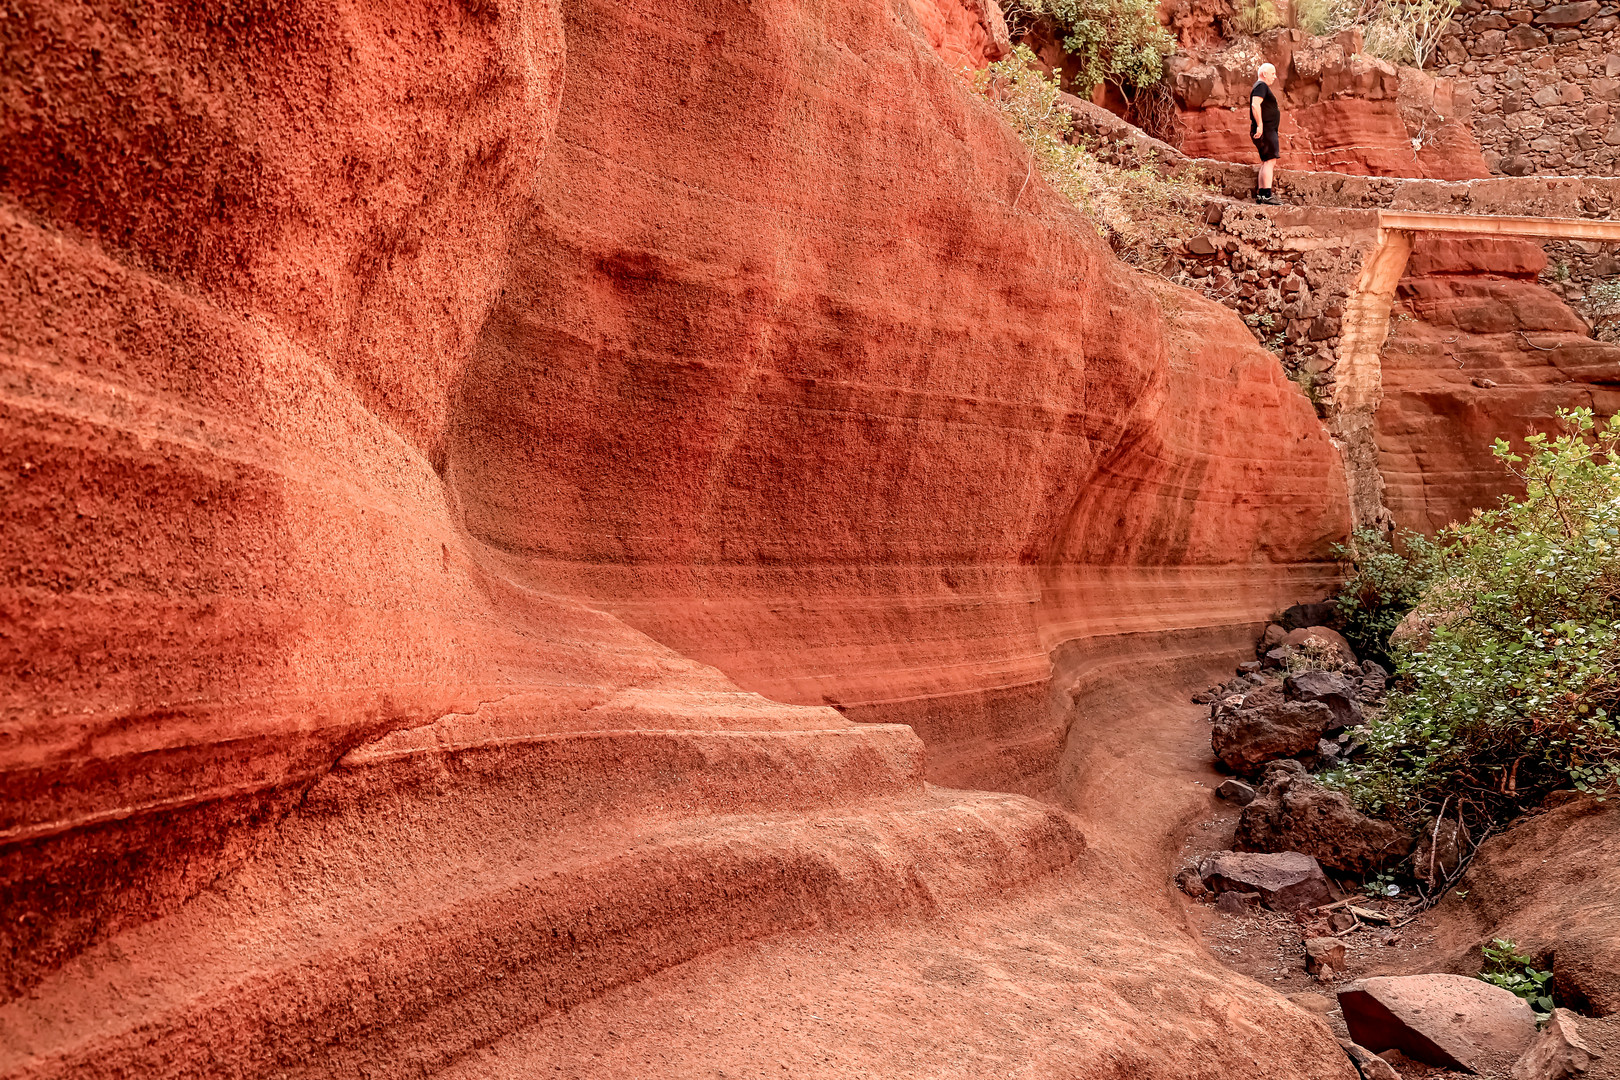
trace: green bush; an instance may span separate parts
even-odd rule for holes
[[[1152,159],[1132,169],[1105,163],[1086,141],[1069,142],[1074,136],[1072,117],[1061,102],[1058,84],[1035,67],[1037,59],[1029,48],[1019,44],[1011,55],[975,73],[974,87],[996,107],[1031,153],[1034,165],[1049,184],[1089,215],[1100,233],[1121,258],[1156,272],[1169,262],[1169,249],[1200,226],[1204,188],[1189,171],[1163,174]]]
[[[1484,981],[1508,990],[1527,1002],[1537,1014],[1538,1021],[1545,1020],[1552,1012],[1554,1004],[1551,994],[1552,971],[1537,969],[1532,959],[1518,953],[1516,942],[1498,938],[1483,948],[1484,967],[1478,977]]]
[[[1010,25],[1025,26],[1041,16],[1049,17],[1064,35],[1062,45],[1080,66],[1075,82],[1087,87],[1106,82],[1123,91],[1151,86],[1163,79],[1163,62],[1175,49],[1174,37],[1159,23],[1157,4],[1151,0],[1012,0],[1005,9]]]
[[[1294,8],[1299,27],[1314,35],[1321,36],[1330,36],[1354,24],[1361,5],[1355,0],[1295,0]]]
[[[1428,628],[1423,636],[1395,643],[1400,677],[1383,714],[1365,729],[1366,755],[1333,779],[1371,809],[1415,820],[1447,802],[1467,808],[1477,822],[1505,820],[1557,787],[1604,793],[1620,782],[1620,737],[1615,720],[1620,698],[1620,436],[1620,424],[1595,422],[1589,409],[1560,413],[1567,431],[1556,438],[1533,434],[1523,457],[1498,440],[1493,451],[1526,484],[1526,495],[1443,533],[1430,585],[1416,611]]]
[[[1387,668],[1395,666],[1388,642],[1397,625],[1421,600],[1439,560],[1439,549],[1425,535],[1404,531],[1393,542],[1383,534],[1372,530],[1356,530],[1351,545],[1334,547],[1335,556],[1352,562],[1353,572],[1334,599],[1343,623],[1343,633],[1359,657],[1376,660]]]

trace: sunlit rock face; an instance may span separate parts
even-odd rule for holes
[[[363,1062],[379,1029],[404,1046],[483,1030],[436,1010],[451,986],[504,1001],[476,944],[447,952],[443,972],[415,954],[369,954],[366,978],[412,985],[420,1030],[348,1011],[335,944],[366,922],[456,899],[459,924],[496,933],[519,905],[483,872],[525,856],[547,869],[582,825],[923,795],[922,779],[1050,793],[1077,699],[1127,677],[1144,655],[1199,660],[1231,650],[1270,612],[1322,587],[1347,517],[1338,460],[1306,401],[1230,313],[1118,265],[1085,220],[1035,180],[1017,140],[932,50],[908,4],[594,3],[150,8],[31,5],[7,22],[0,216],[6,500],[0,825],[4,1020],[14,1055],[45,1054],[62,1072],[196,1066],[207,1057],[198,1010],[248,1007],[201,990],[243,918],[270,920],[251,963],[285,993],[250,1003],[327,1002],[232,1029],[217,1046],[320,1045],[339,1015],[361,1025],[345,1063]],[[1070,861],[1081,846],[1069,817],[1010,796],[996,819],[1024,880]],[[595,992],[685,955],[623,938],[557,998]],[[803,923],[763,869],[747,888],[768,913],[745,925],[693,930],[694,948]],[[994,887],[989,871],[938,859],[921,871],[945,896]],[[575,914],[608,895],[601,875],[556,888]],[[65,1026],[20,997],[31,993],[78,1010]],[[659,890],[637,894],[638,927],[658,927]],[[892,844],[934,850],[901,820]],[[139,1052],[117,1032],[167,1031]]]

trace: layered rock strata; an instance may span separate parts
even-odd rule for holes
[[[1470,130],[1471,93],[1447,80],[1437,80],[1414,68],[1399,67],[1363,54],[1360,32],[1352,29],[1333,38],[1316,38],[1299,30],[1275,30],[1248,44],[1222,48],[1201,59],[1196,49],[1170,58],[1167,79],[1179,108],[1179,148],[1191,157],[1251,163],[1257,161],[1249,135],[1249,96],[1260,62],[1271,62],[1279,72],[1276,88],[1282,108],[1280,167],[1292,170],[1398,177],[1461,180],[1491,175]]]
[[[1533,243],[1501,239],[1432,239],[1418,242],[1398,289],[1396,311],[1381,358],[1382,400],[1376,415],[1376,438],[1386,504],[1400,526],[1431,532],[1453,521],[1466,520],[1475,507],[1491,507],[1502,492],[1515,490],[1514,481],[1489,449],[1496,437],[1515,439],[1554,428],[1560,408],[1587,407],[1604,417],[1620,411],[1620,346],[1593,340],[1590,328],[1564,301],[1535,282],[1546,265],[1546,255]]]
[[[0,1075],[430,1071],[542,1015],[713,949],[786,930],[969,906],[1070,865],[1085,847],[1073,815],[1020,796],[932,790],[923,777],[1066,797],[1064,761],[1091,701],[1144,661],[1174,670],[1235,649],[1268,613],[1329,580],[1328,546],[1347,526],[1342,472],[1308,404],[1223,308],[1123,271],[1074,211],[1036,181],[1021,146],[931,50],[908,4],[566,5],[153,13],[110,0],[86,9],[31,6],[6,23],[0,255],[7,495],[0,886],[6,903]]]

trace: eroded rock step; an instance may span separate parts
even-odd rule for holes
[[[401,754],[360,754],[315,791],[284,829],[280,843],[227,887],[88,953],[0,1013],[0,1077],[315,1076],[430,1068],[573,1002],[732,943],[846,919],[929,911],[964,898],[1001,892],[1070,864],[1085,844],[1069,815],[1020,797],[929,788],[916,779],[910,729],[865,727],[843,732],[701,733],[600,733]],[[746,811],[772,794],[757,778],[772,777],[800,811]],[[755,777],[755,787],[730,785],[733,767]],[[560,790],[577,798],[577,813],[560,806]],[[638,797],[649,772],[664,777]],[[817,753],[844,760],[820,769]]]

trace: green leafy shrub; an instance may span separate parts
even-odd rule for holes
[[[1560,413],[1567,430],[1557,437],[1531,435],[1525,457],[1498,439],[1493,452],[1525,483],[1526,495],[1446,531],[1430,587],[1415,610],[1429,628],[1425,636],[1395,643],[1400,677],[1384,715],[1366,727],[1367,755],[1334,778],[1366,806],[1399,817],[1418,818],[1451,798],[1471,809],[1476,822],[1506,819],[1559,786],[1605,794],[1620,781],[1620,735],[1614,718],[1620,702],[1620,440],[1620,424],[1595,422],[1589,409]]]
[[[1485,965],[1478,978],[1509,991],[1529,1003],[1540,1021],[1547,1019],[1554,1007],[1551,991],[1552,971],[1537,969],[1532,959],[1518,953],[1516,944],[1510,940],[1498,938],[1482,949]]]
[[[1587,291],[1586,302],[1594,318],[1594,334],[1600,340],[1612,342],[1620,339],[1620,278],[1605,278]]]
[[[1437,567],[1440,553],[1436,545],[1421,533],[1402,532],[1394,540],[1375,530],[1356,530],[1349,546],[1335,545],[1335,556],[1350,561],[1354,570],[1334,599],[1343,624],[1342,632],[1360,658],[1376,660],[1387,668],[1395,665],[1388,641],[1403,618],[1418,605]]]
[[[1361,5],[1355,0],[1295,0],[1294,11],[1300,28],[1316,36],[1330,36],[1355,23]]]
[[[1075,81],[1087,87],[1107,82],[1122,91],[1153,86],[1163,78],[1163,61],[1175,50],[1174,38],[1159,21],[1157,4],[1150,0],[1011,0],[1004,10],[1011,26],[1026,27],[1041,16],[1049,17],[1064,35],[1062,45],[1080,66]]]
[[[974,85],[999,111],[1031,153],[1034,168],[1054,188],[1089,215],[1115,252],[1128,261],[1157,271],[1170,262],[1170,248],[1199,227],[1202,198],[1208,191],[1188,170],[1165,174],[1151,158],[1133,169],[1104,163],[1092,146],[1074,134],[1072,117],[1062,103],[1058,83],[1036,68],[1037,58],[1022,44],[1010,56],[975,73]]]

